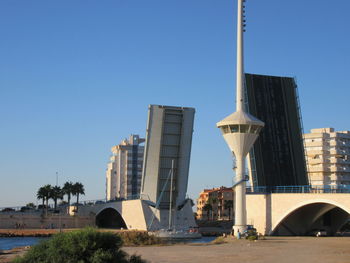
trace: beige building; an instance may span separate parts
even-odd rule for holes
[[[197,219],[202,220],[229,220],[233,218],[233,192],[232,188],[228,188],[221,186],[223,187],[210,189],[205,189],[201,192],[197,201]],[[206,204],[210,204],[211,209],[209,211],[204,208]],[[209,214],[209,219],[208,217]]]
[[[335,187],[343,187],[350,184],[350,131],[334,131],[334,128],[321,128],[319,129],[312,129],[310,133],[304,135],[305,147],[308,165],[308,173],[311,186],[319,186],[323,185]]]
[[[145,141],[145,140],[139,137],[139,135],[131,135],[128,140],[125,139],[118,145],[111,147],[112,155],[106,171],[106,194],[107,200],[123,199],[138,198],[140,194],[142,171],[144,147],[139,145]]]

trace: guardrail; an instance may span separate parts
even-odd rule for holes
[[[271,193],[350,193],[350,185],[322,185],[312,186],[307,185],[303,186],[285,186],[263,187],[247,187],[246,189],[246,193],[249,194]]]
[[[90,206],[94,205],[107,203],[124,201],[131,200],[135,200],[140,199],[140,195],[132,195],[125,198],[116,198],[112,200],[107,200],[106,198],[102,199],[88,200],[81,201],[78,203],[79,206],[84,205],[90,205]],[[0,207],[0,212],[35,212],[42,211],[43,209],[41,204],[39,205],[34,207],[20,206],[14,206]],[[57,210],[64,210],[68,205],[69,204],[58,204],[57,206]],[[55,204],[51,203],[48,206],[49,211],[54,209],[54,205]],[[76,202],[73,202],[69,205],[73,206],[76,206],[77,204]]]

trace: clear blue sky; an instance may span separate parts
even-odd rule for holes
[[[0,207],[20,205],[36,200],[35,193],[43,184],[55,184],[55,172],[59,171],[59,182],[81,181],[86,189],[85,200],[105,197],[105,171],[111,147],[131,133],[145,135],[148,103],[196,107],[195,125],[188,194],[195,199],[202,188],[231,184],[232,177],[230,153],[215,124],[234,110],[235,66],[236,0],[55,0],[0,0]],[[247,31],[245,35],[245,72],[297,77],[305,131],[314,128],[332,126],[338,130],[350,130],[349,110],[350,28],[349,15],[350,1],[308,0],[247,0]]]

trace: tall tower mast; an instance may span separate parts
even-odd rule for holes
[[[244,89],[243,91],[244,85],[244,71],[243,50],[243,34],[245,25],[243,20],[244,16],[244,4],[245,0],[238,0],[238,6],[237,27],[237,55],[236,76],[236,111],[244,111]]]
[[[246,207],[246,181],[248,180],[245,175],[245,160],[246,156],[252,147],[257,138],[260,131],[263,127],[264,123],[246,112],[245,106],[244,89],[244,71],[243,48],[243,36],[245,24],[244,15],[244,2],[247,0],[238,0],[237,31],[237,43],[236,88],[236,111],[221,121],[217,123],[217,127],[221,129],[224,138],[230,149],[235,156],[236,160],[236,177],[233,186],[235,194],[235,219],[233,229],[236,236],[238,236],[238,232],[242,233],[247,228]]]

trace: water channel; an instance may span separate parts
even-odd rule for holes
[[[48,239],[44,237],[3,237],[1,238],[0,239],[0,251],[3,250],[9,250],[18,247],[31,246],[36,244],[43,240]],[[202,237],[201,239],[197,239],[191,240],[181,241],[181,243],[208,243],[214,240],[216,238],[214,237]]]

